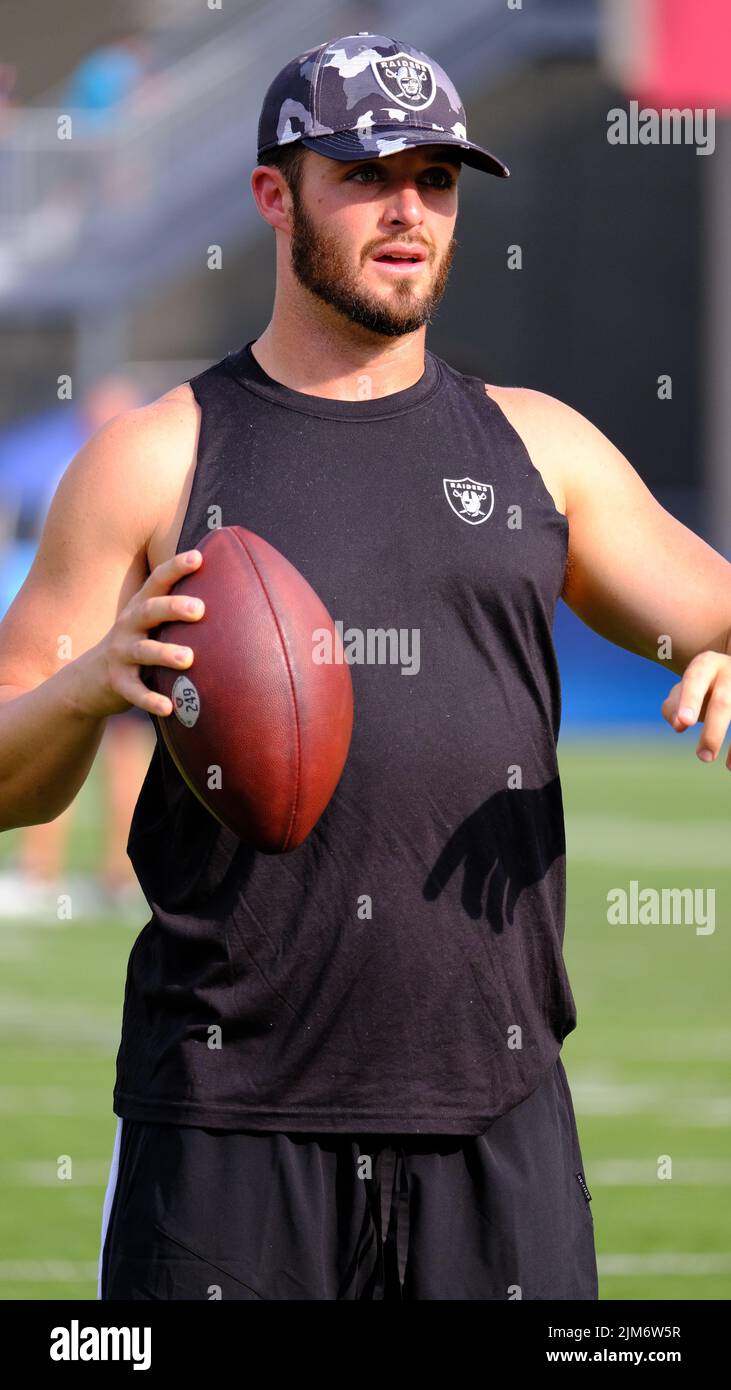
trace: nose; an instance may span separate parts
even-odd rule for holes
[[[420,225],[423,220],[423,205],[418,188],[413,180],[405,178],[389,190],[388,198],[383,210],[382,220],[387,229],[397,227],[412,227]]]

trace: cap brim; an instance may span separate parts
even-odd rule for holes
[[[387,156],[405,149],[428,145],[451,146],[465,164],[499,177],[510,177],[509,168],[494,155],[473,142],[460,140],[452,134],[424,129],[408,129],[402,134],[394,132],[392,127],[385,128],[371,127],[369,132],[345,131],[314,137],[300,137],[300,143],[323,156],[349,162]]]

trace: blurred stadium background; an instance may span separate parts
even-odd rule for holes
[[[459,253],[427,344],[460,370],[556,394],[593,420],[629,458],[662,504],[727,556],[731,531],[731,140],[731,20],[723,0],[463,0],[357,4],[195,0],[65,1],[62,21],[46,0],[2,0],[0,24],[0,616],[25,579],[57,480],[80,445],[109,415],[154,397],[264,330],[273,294],[273,238],[257,215],[248,187],[259,106],[272,75],[294,54],[337,34],[367,29],[402,37],[440,60],[466,101],[470,135],[506,159],[513,177],[501,186],[466,170],[460,186]],[[731,1294],[729,941],[729,789],[722,763],[704,769],[693,756],[694,735],[678,740],[661,720],[660,704],[675,677],[591,634],[561,603],[555,624],[565,697],[560,752],[566,806],[569,880],[566,953],[580,1024],[564,1047],[593,1205],[602,1299],[725,1299]],[[111,719],[93,773],[74,804],[56,824],[0,836],[0,1179],[0,1298],[94,1298],[101,1210],[114,1130],[111,1095],[127,955],[148,914],[125,860],[126,827],[154,743],[147,718]],[[608,927],[606,891],[634,880],[642,886],[716,889],[716,931],[702,936],[691,927]],[[715,150],[699,157],[692,144],[610,146],[607,112],[634,99],[642,105],[715,109]],[[72,892],[74,920],[57,919],[57,892]],[[523,271],[506,271],[506,247],[522,246]],[[71,114],[74,138],[59,140],[58,117]],[[208,247],[222,246],[223,269],[208,270]],[[74,1159],[71,1181],[56,1176],[60,1155]],[[659,1181],[660,1155],[673,1157],[672,1181]],[[658,378],[671,377],[672,398],[658,396]]]

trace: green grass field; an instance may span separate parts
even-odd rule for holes
[[[694,758],[691,736],[675,739],[669,732],[663,739],[562,740],[560,751],[568,843],[567,965],[578,1011],[578,1029],[565,1041],[563,1056],[574,1098],[597,1239],[601,1298],[725,1300],[731,1296],[731,1155],[729,1142],[731,1033],[729,1002],[731,867],[729,824],[731,777],[721,763],[705,768]],[[7,1299],[95,1298],[101,1215],[115,1126],[111,1100],[126,961],[133,940],[146,920],[143,903],[137,923],[109,920],[48,926],[0,923],[0,1082],[2,1203],[0,1209],[0,1297]],[[634,878],[641,888],[685,887],[715,890],[716,931],[702,935],[691,925],[608,925],[606,895],[610,888],[627,888]],[[98,783],[95,769],[78,800],[70,869],[89,869],[95,862],[98,831]],[[12,857],[16,831],[0,837],[0,864]],[[56,1167],[62,1154],[73,1160],[72,1179],[60,1180]],[[666,1154],[672,1162],[672,1177],[658,1179],[658,1160]]]

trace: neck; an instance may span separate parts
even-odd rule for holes
[[[274,379],[294,390],[335,400],[354,401],[380,398],[408,388],[420,379],[425,369],[425,327],[403,337],[386,340],[346,321],[334,312],[329,322],[322,322],[315,316],[277,310],[276,304],[271,320],[262,334],[252,345],[253,354],[265,372]]]

